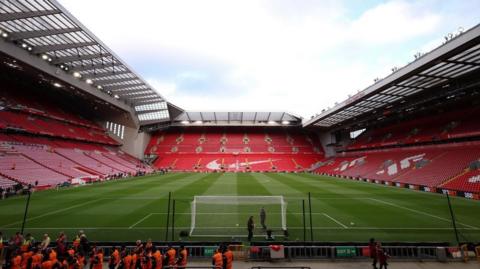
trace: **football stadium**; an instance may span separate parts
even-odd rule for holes
[[[4,268],[183,268],[364,268],[390,265],[395,268],[444,268],[456,266],[477,269],[480,249],[480,25],[447,34],[438,45],[427,51],[415,54],[405,66],[392,68],[385,77],[376,79],[363,89],[350,88],[348,98],[330,107],[313,107],[317,114],[307,118],[279,109],[272,111],[250,110],[253,105],[243,104],[245,110],[212,110],[207,102],[204,110],[185,109],[182,103],[170,100],[137,70],[135,59],[128,62],[56,0],[8,0],[0,2],[0,260]],[[328,99],[329,91],[318,89],[322,98]],[[201,94],[204,85],[193,84]],[[293,88],[288,98],[298,98]],[[136,50],[134,39],[127,45]],[[266,108],[273,101],[264,98]],[[347,69],[341,76],[349,77]]]

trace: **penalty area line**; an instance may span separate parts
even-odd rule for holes
[[[323,215],[333,221],[341,226],[345,229],[346,229],[350,228],[348,227],[339,221],[325,213],[322,213]]]
[[[152,215],[154,213],[151,213],[147,215],[135,223],[129,227],[127,228],[130,229],[134,228],[134,227],[142,222]]]

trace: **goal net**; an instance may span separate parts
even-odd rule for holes
[[[264,234],[265,232],[261,224],[260,217],[260,213],[263,206],[266,214],[265,225],[273,231],[284,230],[287,228],[286,221],[286,209],[287,205],[282,196],[195,196],[191,204],[191,223],[190,236],[208,236],[215,237],[228,236],[243,237],[247,235],[247,222],[250,216],[254,217],[255,229],[254,234]]]

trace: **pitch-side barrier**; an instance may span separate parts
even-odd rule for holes
[[[297,245],[293,246],[275,245],[253,246],[237,245],[228,245],[233,252],[236,260],[266,261],[273,260],[363,260],[371,259],[368,246],[327,246],[305,246]],[[464,248],[441,246],[382,246],[383,250],[387,252],[392,260],[417,261],[461,261],[471,253]],[[185,245],[191,259],[211,259],[219,245]],[[104,245],[96,246],[104,249],[105,256],[109,256],[112,246]],[[168,245],[157,245],[164,253]],[[135,246],[127,246],[127,249],[133,249]],[[172,247],[178,247],[175,243]]]

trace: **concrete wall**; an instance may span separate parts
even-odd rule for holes
[[[334,135],[330,132],[321,132],[323,133],[318,133],[318,136],[322,146],[325,153],[325,157],[331,157],[335,155],[336,154],[334,148],[335,147],[329,146],[326,145],[336,142],[335,141]]]
[[[128,153],[140,159],[143,159],[144,152],[151,138],[150,134],[143,132],[139,133],[138,130],[130,127],[125,127],[124,138],[122,142],[123,144],[121,148],[123,151]]]
[[[151,138],[150,134],[143,132],[139,133],[139,126],[136,126],[132,119],[125,117],[125,115],[118,114],[110,117],[109,121],[115,123],[125,125],[124,135],[122,139],[114,134],[109,132],[110,137],[122,144],[121,150],[139,159],[143,159],[145,150]],[[105,126],[106,122],[102,122],[104,123],[99,123],[103,126]]]

